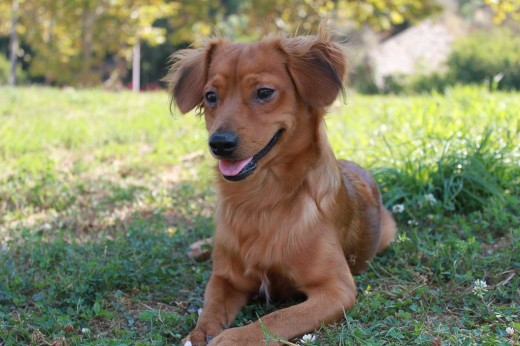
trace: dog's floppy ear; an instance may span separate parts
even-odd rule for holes
[[[343,90],[343,81],[346,75],[347,69],[347,64],[345,56],[340,45],[331,41],[330,35],[326,29],[321,27],[317,36],[312,36],[289,38],[282,40],[282,48],[288,56],[288,69],[298,92],[303,101],[307,104],[314,107],[326,107],[333,103],[339,92]]]
[[[204,48],[190,49],[185,49],[173,54],[171,60],[174,62],[168,74],[164,79],[168,84],[171,97],[171,104],[175,103],[183,114],[188,112],[197,106],[202,102],[203,93],[203,89],[206,82],[208,68],[211,58],[212,53],[219,41],[214,41],[208,43]]]

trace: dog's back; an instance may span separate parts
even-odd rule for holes
[[[376,254],[387,248],[390,243],[394,240],[397,230],[395,222],[391,213],[383,206],[380,191],[375,181],[369,172],[353,162],[339,159],[338,163],[341,169],[344,185],[349,196],[348,213],[352,213],[352,210],[357,211],[353,213],[349,228],[341,236],[344,253],[351,269],[354,274],[358,274],[365,270],[367,266],[367,261]]]

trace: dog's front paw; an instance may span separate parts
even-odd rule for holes
[[[202,326],[196,327],[193,331],[189,336],[182,340],[182,346],[205,346],[209,343],[218,335],[222,333],[222,328],[218,324],[213,326]]]
[[[229,345],[229,346],[233,345],[237,345],[235,342],[230,340],[228,336],[227,338],[226,335],[228,333],[223,332],[216,337],[212,339],[209,345],[210,346],[224,346]]]
[[[207,337],[204,335],[200,333],[193,332],[193,333],[189,335],[189,336],[182,340],[181,346],[206,346],[210,340],[211,341],[214,337]]]
[[[181,346],[193,346],[193,344],[189,339],[188,341],[188,337],[186,338],[181,341]]]
[[[262,345],[266,345],[265,339],[259,329],[255,328],[253,324],[248,326],[228,329],[224,331],[217,336],[210,342],[208,346],[224,346],[247,345]]]
[[[207,344],[204,340],[197,335],[197,333],[192,333],[182,340],[180,345],[183,346],[206,346]]]

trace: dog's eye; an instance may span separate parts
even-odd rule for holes
[[[217,102],[217,94],[215,92],[211,91],[210,91],[205,94],[205,99],[208,104],[213,105]]]
[[[257,90],[257,99],[262,101],[266,101],[270,99],[272,96],[274,92],[274,90],[269,88],[261,88]]]

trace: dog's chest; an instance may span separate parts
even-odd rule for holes
[[[319,217],[318,207],[311,201],[302,199],[290,206],[260,210],[223,208],[218,211],[218,221],[221,235],[232,249],[239,256],[245,275],[260,283],[263,292],[267,293],[273,289],[273,273],[284,273],[283,280],[292,281],[293,276],[291,266],[293,259],[304,256],[312,245],[312,236],[315,232]],[[275,275],[279,282],[279,275]]]

